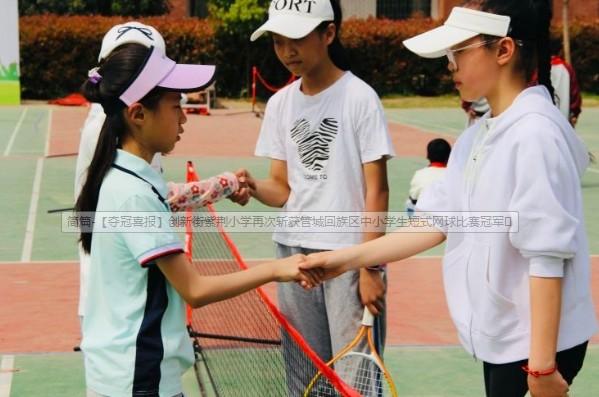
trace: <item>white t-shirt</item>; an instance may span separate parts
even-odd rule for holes
[[[429,166],[424,168],[417,170],[413,176],[410,183],[409,197],[414,200],[418,200],[421,193],[425,188],[443,177],[446,168],[444,167]]]
[[[555,105],[559,108],[561,113],[569,120],[570,106],[570,76],[566,67],[562,64],[551,65],[550,79],[554,90],[554,97]]]
[[[322,212],[358,212],[364,210],[365,183],[362,164],[393,156],[394,152],[381,102],[373,89],[350,72],[346,72],[338,81],[320,93],[310,96],[303,94],[300,79],[275,94],[268,102],[255,153],[257,155],[287,162],[288,181],[291,192],[283,211],[311,213]],[[353,245],[362,241],[361,233],[284,233],[279,230],[272,237],[277,243],[314,249],[336,249]]]
[[[75,200],[77,200],[86,178],[88,168],[92,160],[97,144],[100,133],[106,116],[101,105],[96,103],[92,103],[87,117],[82,128],[78,154],[76,164],[74,191]],[[90,257],[79,247],[80,269],[80,295],[78,313],[82,317],[84,314],[85,301],[87,296],[87,289],[85,285],[89,271],[90,261]],[[151,167],[161,173],[162,171],[161,160],[161,156],[158,152],[152,160]]]

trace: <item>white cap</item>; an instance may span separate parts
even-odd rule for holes
[[[134,21],[125,23],[113,26],[105,35],[103,39],[98,61],[99,62],[109,56],[114,49],[124,44],[131,43],[137,43],[145,46],[149,48],[153,46],[155,50],[162,54],[166,54],[166,48],[164,40],[160,33],[154,27]]]
[[[454,7],[446,22],[441,26],[406,40],[402,42],[409,50],[422,57],[429,58],[436,58],[445,56],[447,50],[456,45],[480,34],[502,37],[506,37],[509,31],[510,23],[510,17],[480,11],[467,8],[458,7]]]
[[[250,40],[254,41],[266,32],[271,32],[276,33],[288,38],[295,39],[303,38],[313,31],[321,22],[334,20],[334,12],[330,0],[272,0],[269,10],[269,16],[268,21],[259,28],[251,35]]]

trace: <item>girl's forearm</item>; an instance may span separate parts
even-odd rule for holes
[[[195,303],[194,307],[198,307],[231,298],[251,290],[275,279],[274,267],[272,262],[268,262],[250,268],[245,270],[218,276],[201,276],[201,282],[196,285]]]
[[[530,354],[528,366],[533,370],[542,370],[549,369],[555,366],[555,360],[561,312],[562,278],[552,278],[530,277],[531,330],[531,341]]]
[[[169,191],[167,200],[173,212],[176,212],[185,210],[202,208],[209,204],[213,204],[237,191],[239,187],[239,183],[235,175],[229,172],[203,180],[195,182],[181,183],[168,182]]]
[[[332,267],[341,267],[345,270],[357,269],[361,267],[372,266],[384,263],[389,263],[407,258],[422,252],[435,246],[441,243],[445,240],[445,235],[436,229],[432,228],[411,228],[407,227],[395,231],[377,239],[373,240],[354,246],[336,251],[330,252],[327,260],[327,264]]]
[[[273,179],[262,180],[256,181],[256,189],[251,192],[252,196],[267,206],[279,208],[283,207],[289,198],[290,189],[287,183]]]

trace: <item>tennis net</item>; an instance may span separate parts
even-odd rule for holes
[[[196,357],[196,375],[202,396],[227,397],[232,396],[255,397],[305,396],[307,386],[320,370],[327,381],[322,382],[326,394],[321,390],[316,395],[356,397],[360,395],[344,383],[332,369],[328,368],[281,313],[263,289],[259,288],[228,300],[208,305],[194,310],[188,309],[188,329],[193,340]],[[204,229],[200,232],[194,231],[192,222],[187,222],[186,251],[193,265],[204,275],[219,275],[246,269],[247,265],[232,241],[222,228],[215,224],[213,228]],[[198,177],[192,163],[187,163],[187,181],[197,181]],[[213,207],[209,206],[202,210],[216,216]],[[188,211],[187,216],[194,215]]]

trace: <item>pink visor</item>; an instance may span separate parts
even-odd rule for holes
[[[154,88],[159,87],[174,91],[186,92],[198,90],[210,84],[213,80],[215,70],[215,66],[211,65],[201,65],[179,64],[162,54],[153,47],[151,47],[149,56],[141,70],[134,80],[119,98],[124,103],[128,106],[140,100]]]

